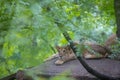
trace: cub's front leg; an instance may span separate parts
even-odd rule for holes
[[[61,59],[57,59],[59,60],[55,61],[55,65],[61,65],[65,62]]]

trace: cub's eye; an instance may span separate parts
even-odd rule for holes
[[[65,50],[64,48],[63,52],[67,51]]]

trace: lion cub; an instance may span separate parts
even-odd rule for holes
[[[92,44],[86,44],[85,42],[85,45],[90,46],[93,51],[99,53],[97,54],[96,54],[89,50],[88,49],[84,49],[82,55],[85,59],[92,59],[99,58],[103,58],[107,57],[108,54],[105,48],[102,46],[95,44],[90,43]],[[70,46],[71,45],[66,45],[68,46],[56,46],[56,48],[58,52],[59,58],[55,63],[57,65],[59,65],[71,60],[76,59],[76,57],[73,51]],[[80,45],[79,43],[78,45]]]
[[[81,53],[84,58],[87,59],[103,58],[107,57],[109,53],[108,50],[110,45],[117,43],[116,42],[116,35],[114,34],[110,36],[106,41],[102,47],[101,45],[94,43],[90,42],[86,42],[82,43],[82,47],[83,46],[88,46],[91,48],[89,49],[85,48],[82,52],[83,53]],[[58,53],[52,56],[51,58],[47,59],[48,60],[58,57],[59,59],[55,61],[56,66],[57,65],[60,65],[66,62],[71,60],[76,59],[76,57],[70,46],[71,45],[67,45],[65,46],[56,46],[56,48],[58,52]],[[74,42],[74,44],[75,46],[80,45],[81,45],[79,42]]]

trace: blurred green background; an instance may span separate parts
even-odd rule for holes
[[[63,45],[67,44],[67,42],[63,36],[56,23],[56,21],[63,25],[59,26],[61,27],[68,32],[73,40],[78,40],[83,39],[93,41],[95,41],[100,44],[104,44],[104,42],[108,37],[110,35],[116,31],[116,26],[114,10],[113,0],[0,0],[0,78],[4,77],[15,72],[20,69],[24,69],[32,66],[36,66],[40,64],[47,58],[55,52],[51,49],[57,44],[58,45]]]

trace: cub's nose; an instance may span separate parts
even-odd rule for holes
[[[63,56],[59,55],[60,58],[63,58],[61,57]]]

